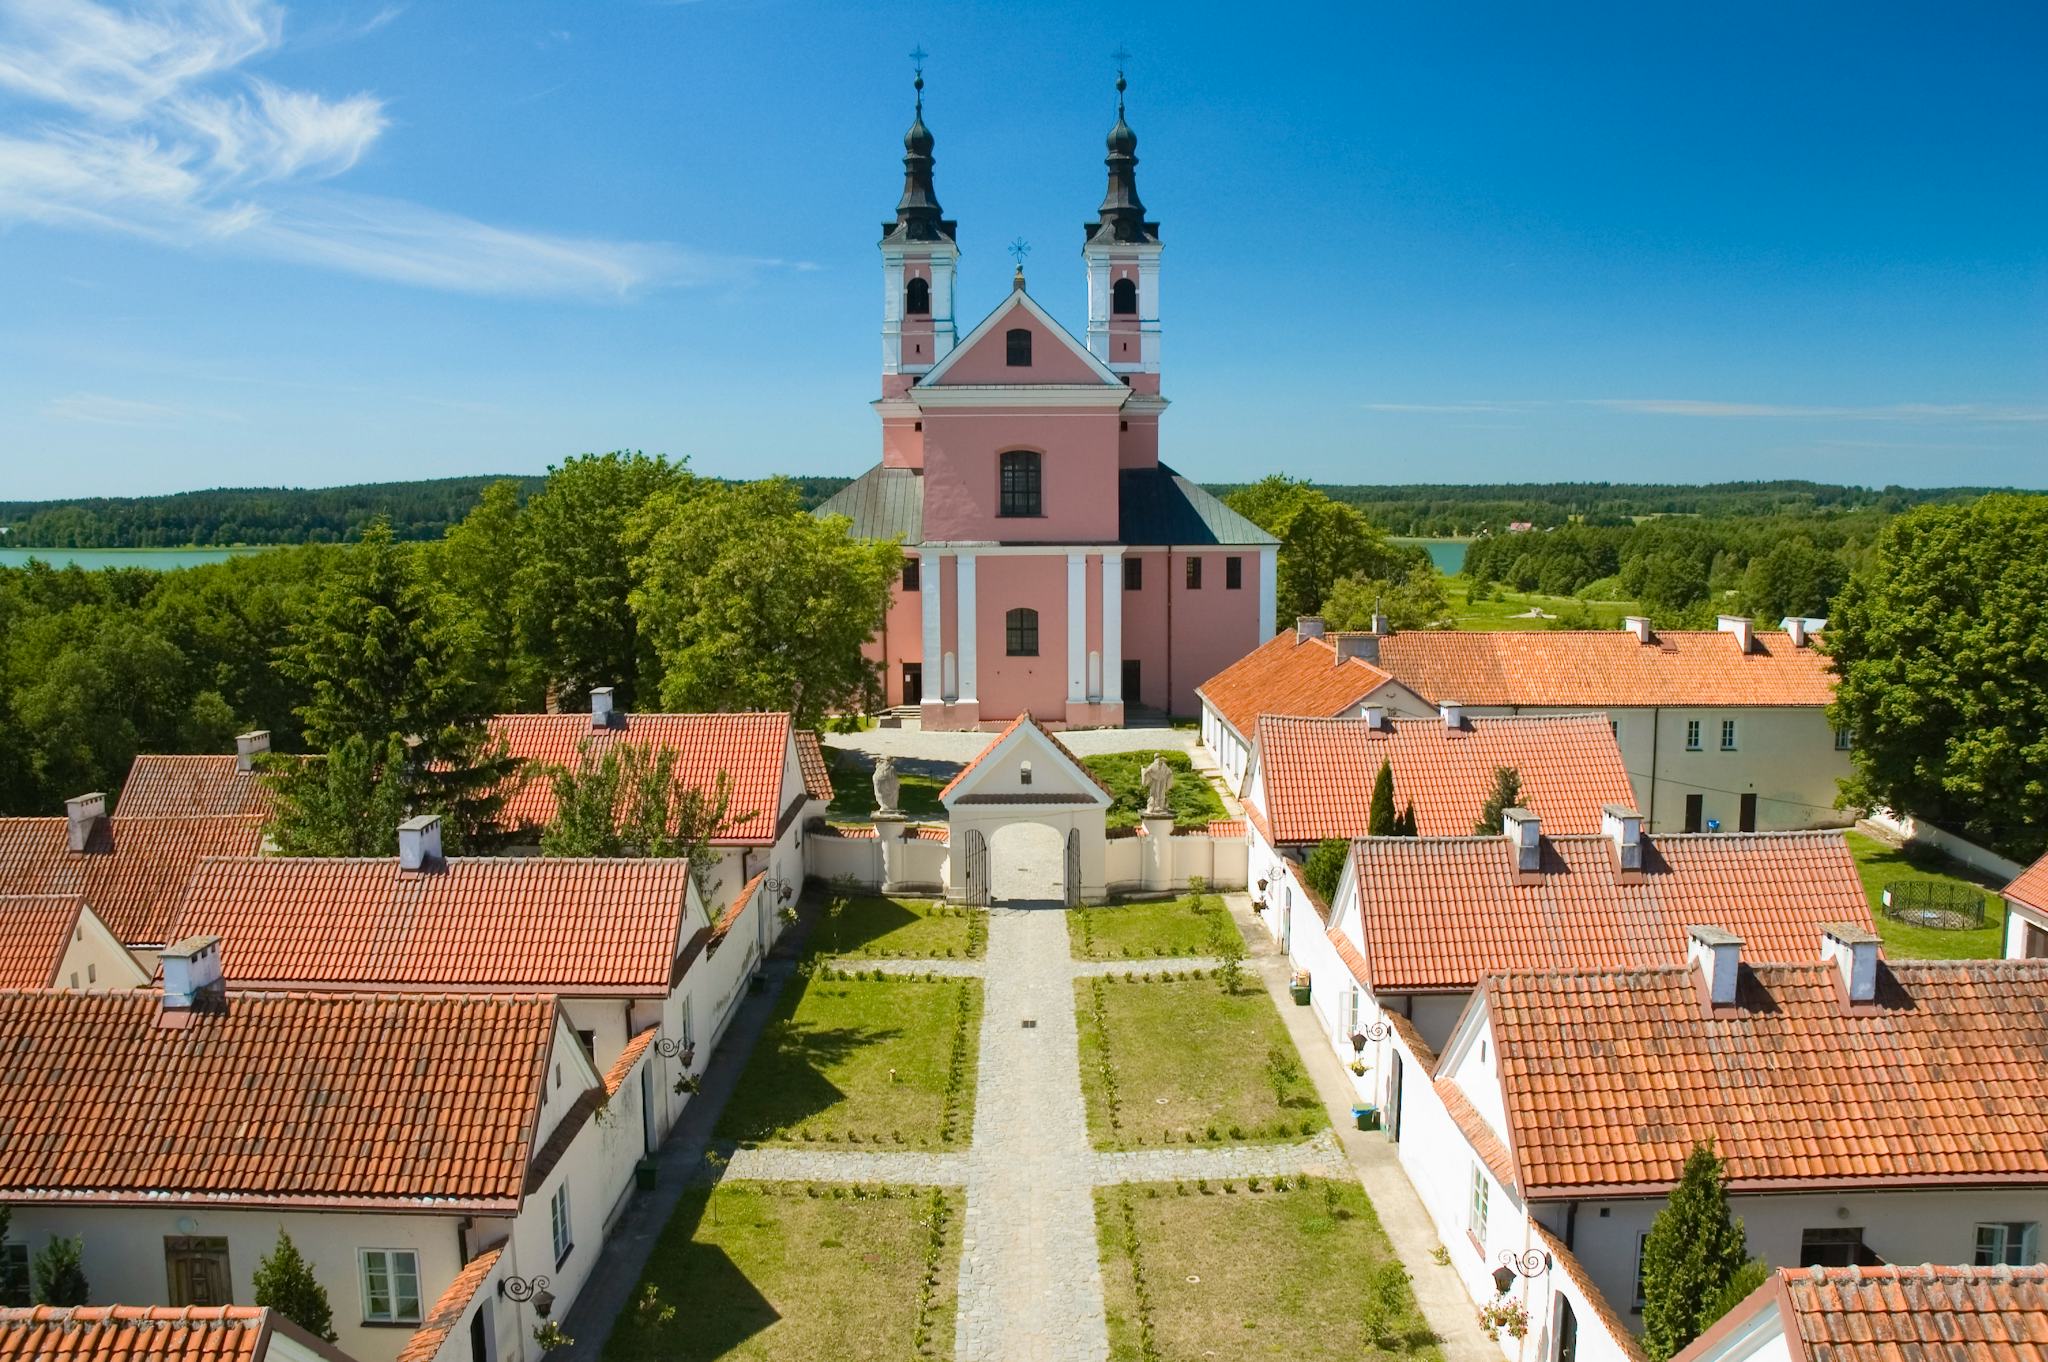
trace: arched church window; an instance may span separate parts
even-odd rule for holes
[[[1138,311],[1138,291],[1136,282],[1129,278],[1121,278],[1113,282],[1111,308],[1114,315],[1136,315]]]
[[[1037,517],[1042,515],[1041,455],[1032,451],[1011,451],[1000,454],[1000,496],[998,515],[1004,517]]]
[[[1038,612],[1029,608],[1017,608],[1006,612],[1006,651],[1009,656],[1035,656],[1039,655],[1038,634]]]
[[[1012,328],[1006,332],[1007,364],[1012,367],[1029,367],[1032,363],[1032,332],[1025,328]]]
[[[929,280],[921,277],[912,277],[907,281],[905,291],[905,315],[928,315],[931,309]]]

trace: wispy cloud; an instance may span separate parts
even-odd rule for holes
[[[182,421],[188,413],[181,407],[91,393],[75,393],[52,399],[43,405],[42,414],[49,419],[131,427],[158,427],[172,425]]]
[[[129,234],[173,247],[232,251],[311,264],[421,286],[477,293],[615,297],[656,285],[728,282],[769,263],[718,256],[659,243],[557,235],[492,224],[407,201],[357,194],[328,183],[354,167],[390,128],[381,99],[365,91],[338,97],[278,85],[242,69],[283,41],[284,13],[272,0],[195,0],[182,8],[120,7],[91,0],[0,0],[0,93],[42,108],[41,121],[13,117],[0,135],[0,222],[33,222]],[[401,13],[393,4],[356,23],[358,34],[379,29]]]
[[[2048,406],[1984,404],[1903,403],[1869,406],[1764,403],[1698,399],[1658,398],[1588,398],[1556,400],[1473,400],[1427,403],[1372,402],[1359,404],[1362,410],[1388,414],[1465,415],[1488,412],[1525,412],[1572,407],[1587,407],[1627,414],[1702,419],[1840,420],[1935,424],[1980,424],[1995,425],[2048,423]]]

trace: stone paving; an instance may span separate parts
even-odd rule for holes
[[[1214,957],[1178,957],[1075,961],[1072,973],[1076,976],[1117,976],[1137,974],[1158,974],[1213,970],[1220,967],[1221,961]]]
[[[885,974],[915,976],[936,975],[954,977],[984,977],[987,971],[982,959],[836,957],[829,962],[833,968],[851,972],[868,972],[879,971]]]
[[[1341,1178],[1350,1176],[1349,1165],[1335,1135],[1327,1129],[1310,1140],[1288,1145],[1168,1148],[1094,1153],[1094,1181],[1097,1185],[1138,1182],[1191,1181],[1206,1179],[1215,1181],[1301,1175]]]
[[[958,1187],[967,1182],[967,1155],[955,1153],[897,1152],[856,1153],[851,1151],[777,1147],[749,1147],[730,1151],[723,1177],[765,1181],[915,1184]]]

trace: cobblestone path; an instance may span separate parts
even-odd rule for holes
[[[1326,1129],[1311,1139],[1292,1144],[1150,1149],[1094,1153],[1094,1182],[1099,1185],[1137,1182],[1215,1180],[1304,1175],[1348,1179],[1350,1167],[1334,1133]]]
[[[915,1184],[961,1187],[967,1181],[967,1155],[927,1153],[914,1151],[859,1153],[850,1151],[755,1147],[732,1150],[723,1177],[767,1181]]]

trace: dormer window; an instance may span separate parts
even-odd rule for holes
[[[1037,517],[1042,515],[1041,455],[1032,451],[1011,451],[1000,454],[1000,488],[999,515],[1003,517]]]
[[[929,315],[931,310],[930,299],[930,284],[927,279],[920,277],[912,277],[907,281],[905,289],[905,315]]]
[[[1112,285],[1111,310],[1114,315],[1136,315],[1138,311],[1138,290],[1136,282],[1129,278],[1120,278]]]
[[[1006,332],[1006,354],[1008,367],[1030,367],[1032,363],[1032,332],[1026,328],[1012,328]]]

